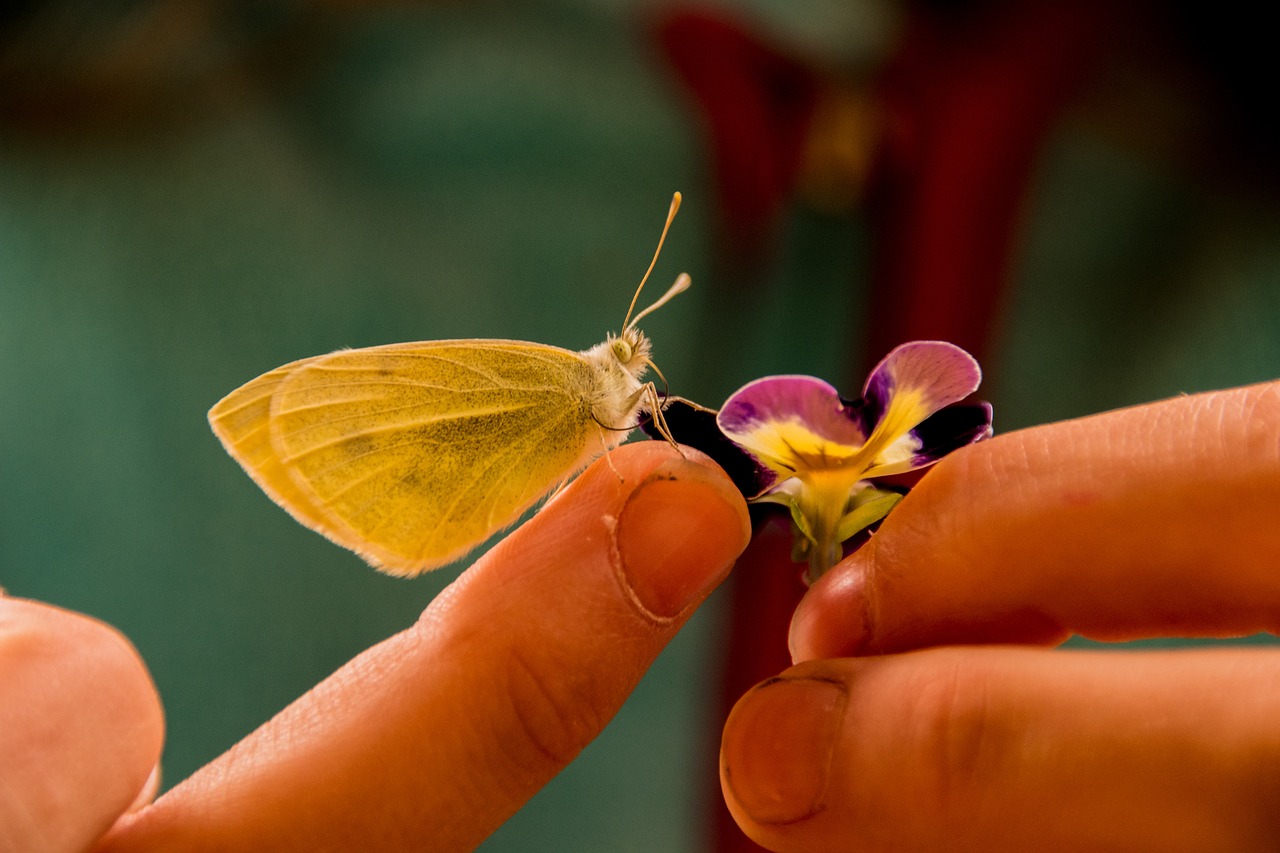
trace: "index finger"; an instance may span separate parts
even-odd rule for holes
[[[1280,382],[1180,398],[1002,435],[949,456],[923,479],[865,546],[815,584],[794,614],[791,639],[794,660],[895,651],[940,644],[999,642],[1059,642],[1074,633],[1109,642],[1159,636],[1225,637],[1280,630]]]
[[[750,536],[745,504],[725,474],[694,451],[677,452],[663,442],[643,442],[618,449],[586,471],[540,513],[484,556],[430,606],[417,624],[360,655],[241,743],[122,826],[106,849],[257,850],[471,850],[574,757],[605,726],[665,644],[724,575]]]

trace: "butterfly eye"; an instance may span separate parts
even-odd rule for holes
[[[613,341],[612,348],[612,352],[619,361],[625,364],[631,360],[633,353],[633,349],[630,343],[626,340],[622,338],[618,338]]]

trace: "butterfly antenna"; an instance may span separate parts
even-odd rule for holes
[[[631,316],[641,292],[656,263],[671,224],[680,206],[682,199],[681,193],[677,191],[673,196],[662,232],[652,259],[634,294],[622,326],[624,330],[631,327],[633,323]]]
[[[686,273],[681,273],[665,294],[652,304],[634,317],[626,328],[631,328],[635,326],[645,317],[667,303],[672,298],[688,289],[691,285],[691,277]]]

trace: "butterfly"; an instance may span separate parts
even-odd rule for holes
[[[651,343],[636,324],[690,285],[689,275],[682,273],[662,297],[632,318],[638,297],[655,264],[682,197],[675,193],[654,256],[633,297],[620,331],[581,353],[538,343],[490,339],[442,340],[348,349],[291,362],[256,378],[227,395],[209,411],[209,422],[222,445],[267,495],[302,524],[353,551],[389,575],[412,576],[457,560],[496,532],[510,526],[539,499],[574,476],[592,460],[622,443],[646,414],[663,434],[661,396],[645,375],[651,367]]]

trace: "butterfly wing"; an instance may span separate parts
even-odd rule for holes
[[[524,510],[613,442],[591,417],[596,380],[592,368],[579,354],[549,346],[508,341],[474,340],[403,344],[344,351],[296,362],[270,372],[232,393],[210,412],[210,422],[228,450],[273,499],[300,521],[391,573],[410,575],[448,563],[517,519]]]
[[[210,424],[227,451],[274,501],[289,511],[299,522],[314,530],[320,530],[326,522],[323,511],[314,504],[313,496],[299,487],[280,460],[271,441],[270,418],[272,396],[286,378],[296,369],[324,356],[292,362],[261,376],[227,395],[209,413]],[[335,539],[348,548],[354,548],[353,544]]]

